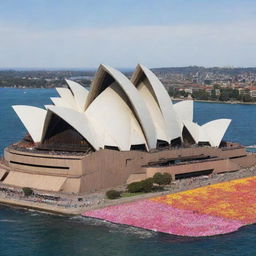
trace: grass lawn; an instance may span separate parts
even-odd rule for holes
[[[121,194],[121,197],[130,197],[139,195],[146,194],[145,192],[137,192],[135,193],[125,192]]]

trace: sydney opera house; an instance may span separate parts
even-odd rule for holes
[[[60,96],[51,98],[53,104],[45,106],[45,109],[29,106],[15,105],[13,108],[28,132],[22,140],[7,147],[4,153],[5,171],[0,172],[0,179],[3,184],[18,187],[30,187],[38,190],[81,194],[114,187],[123,184],[153,176],[157,172],[168,172],[175,179],[233,171],[255,164],[255,159],[246,153],[245,148],[237,144],[223,141],[224,135],[230,124],[231,119],[219,119],[200,125],[193,121],[193,101],[186,100],[173,104],[166,90],[154,73],[142,65],[138,65],[130,79],[117,70],[105,65],[100,65],[89,91],[79,84],[66,79],[67,88],[55,88]]]

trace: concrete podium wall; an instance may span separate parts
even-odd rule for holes
[[[131,177],[150,177],[157,171],[168,172],[174,175],[178,173],[189,172],[214,168],[215,172],[232,171],[240,168],[239,161],[242,163],[246,162],[245,157],[248,155],[243,147],[225,148],[225,149],[209,147],[199,147],[195,148],[165,149],[151,152],[135,151],[119,151],[104,149],[85,155],[76,156],[71,154],[62,155],[58,154],[42,154],[31,152],[25,152],[8,148],[5,149],[4,159],[11,172],[26,173],[26,178],[29,185],[29,177],[31,177],[31,187],[33,187],[33,182],[35,175],[45,175],[48,177],[64,177],[66,178],[62,186],[57,188],[53,187],[49,190],[70,193],[83,194],[105,189],[109,189],[133,180]],[[183,165],[175,165],[164,167],[144,168],[150,162],[154,162],[165,159],[176,159],[190,157],[196,157],[201,155],[217,157],[213,160],[205,161],[194,163],[187,163]],[[20,182],[13,179],[9,185],[15,186],[19,186]],[[256,162],[251,158],[251,164]],[[22,177],[18,174],[17,177]]]

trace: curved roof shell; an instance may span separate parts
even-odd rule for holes
[[[68,142],[62,138],[73,139],[70,144],[73,145],[83,144],[87,145],[86,141],[96,150],[109,146],[119,148],[117,149],[126,151],[132,148],[145,148],[149,150],[157,147],[157,140],[165,141],[169,143],[176,138],[182,138],[182,133],[187,143],[209,142],[211,146],[218,147],[231,121],[230,119],[221,119],[212,121],[201,126],[193,122],[193,101],[183,101],[173,105],[164,87],[154,73],[142,65],[138,65],[130,81],[127,77],[117,70],[107,66],[101,65],[98,70],[92,85],[92,88],[89,93],[84,87],[74,81],[66,80],[69,88],[56,88],[60,96],[51,98],[54,104],[45,106],[47,110],[29,106],[12,106],[35,142],[49,143],[49,141],[63,141],[63,145]],[[184,125],[187,129],[182,129]],[[131,147],[136,145],[140,147]]]
[[[175,111],[177,115],[177,119],[178,119],[181,130],[182,130],[184,125],[184,121],[194,122],[193,121],[193,108],[194,102],[191,100],[185,100],[174,104],[173,106]]]
[[[95,150],[99,150],[102,146],[100,139],[100,133],[99,129],[95,129],[98,128],[94,126],[93,122],[92,122],[88,119],[84,113],[81,113],[72,109],[63,107],[52,106],[48,106],[48,108],[47,115],[45,119],[45,123],[42,134],[42,141],[43,139],[45,134],[52,114],[53,113],[58,116],[69,124],[87,140]]]
[[[41,140],[42,133],[46,116],[47,111],[43,109],[37,107],[21,105],[14,105],[16,106],[12,106],[14,110],[20,119],[32,138],[34,142],[40,142]]]
[[[88,94],[89,94],[88,90],[83,87],[83,86],[76,82],[67,79],[64,81],[66,81],[73,94],[74,98],[75,101],[80,112],[84,112],[85,110],[85,106]]]
[[[72,105],[66,102],[63,98],[59,97],[52,97],[50,98],[54,105],[60,107],[65,107],[70,108],[76,110],[76,106],[75,108],[74,105]]]
[[[139,123],[145,136],[149,150],[150,149],[156,148],[157,138],[155,127],[153,121],[144,101],[135,87],[128,78],[119,71],[105,65],[100,65],[93,82],[91,91],[90,91],[87,99],[86,110],[94,100],[99,95],[108,87],[115,82],[116,82],[120,89],[118,92],[119,94],[131,109]]]
[[[209,142],[209,144],[213,147],[219,147],[220,144],[231,121],[230,119],[218,119],[209,122],[201,126],[196,123],[189,121],[184,121],[184,124],[187,129],[196,143],[203,142]]]
[[[99,127],[104,127],[107,136],[111,136],[113,141],[115,141],[116,145],[110,145],[104,142],[105,145],[110,146],[115,146],[122,150],[130,150],[131,145],[140,145],[142,144],[147,145],[146,141],[140,126],[138,122],[133,113],[129,107],[118,93],[119,87],[117,83],[113,83],[113,84],[102,92],[90,105],[84,114],[95,121],[94,122],[98,124]]]
[[[220,145],[221,141],[225,134],[231,122],[231,119],[219,119],[208,122],[201,127],[205,130],[209,137],[209,139],[211,146],[216,147],[217,147]]]
[[[60,96],[60,98],[55,98],[57,97],[51,98],[51,99],[55,105],[55,103],[59,104],[56,106],[61,106],[73,109],[74,110],[79,111],[79,110],[78,106],[70,89],[66,88],[56,88],[57,91]],[[55,100],[57,99],[57,101]]]
[[[166,135],[166,140],[169,142],[174,139],[181,137],[181,133],[176,113],[173,107],[173,105],[168,93],[161,82],[154,73],[143,65],[139,64],[136,69],[131,79],[131,81],[138,89],[141,93],[145,99],[150,110],[152,117],[155,121],[154,124],[159,126],[157,130]]]

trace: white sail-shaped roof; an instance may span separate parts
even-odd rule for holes
[[[138,65],[131,79],[131,80],[143,95],[143,97],[147,97],[146,101],[152,115],[155,120],[155,124],[161,125],[161,130],[165,133],[167,137],[169,142],[174,139],[181,137],[181,133],[176,113],[173,107],[172,102],[166,90],[161,82],[154,73],[143,65]],[[153,104],[153,98],[157,104],[157,105]],[[150,98],[148,93],[149,91],[152,95]],[[156,111],[157,106],[161,112]],[[160,121],[160,118],[162,118],[163,122]],[[152,102],[148,102],[149,98]],[[145,87],[147,88],[147,93],[145,88]]]
[[[198,142],[199,136],[199,125],[196,123],[188,121],[184,121],[184,125],[189,132],[196,144]]]
[[[134,114],[138,121],[142,129],[146,139],[147,143],[149,149],[156,148],[157,139],[155,127],[153,121],[144,101],[141,97],[139,93],[130,80],[119,71],[113,68],[109,67],[105,65],[100,65],[92,85],[92,89],[89,93],[87,100],[86,107],[87,109],[89,106],[99,94],[100,94],[108,87],[115,82],[116,82],[120,89],[118,93],[128,105]]]
[[[214,120],[207,123],[202,126],[203,129],[205,130],[209,137],[209,139],[211,146],[216,147],[218,147],[220,144],[230,124],[231,120],[232,119],[217,119],[219,120]]]
[[[76,102],[72,93],[69,88],[56,88],[57,91],[60,96],[60,99],[56,97],[50,99],[52,100],[54,104],[57,103],[56,107],[57,106],[58,106],[70,108],[77,111],[81,111],[80,110],[77,103]]]
[[[65,107],[70,108],[76,110],[76,107],[72,104],[70,104],[62,98],[60,97],[52,97],[50,98],[54,105],[60,107]]]
[[[155,74],[142,65],[138,65],[130,81],[127,77],[117,70],[107,66],[101,65],[98,70],[92,85],[90,93],[82,86],[75,82],[66,79],[69,88],[56,88],[60,96],[51,98],[54,105],[45,105],[46,110],[29,106],[12,106],[35,142],[45,143],[44,137],[55,132],[60,137],[54,137],[61,140],[63,133],[68,126],[58,119],[60,118],[70,125],[82,136],[88,141],[95,150],[109,146],[118,148],[120,150],[129,150],[135,146],[144,146],[148,150],[153,149],[157,147],[157,140],[165,141],[169,143],[176,138],[180,138],[183,133],[185,143],[189,144],[205,142],[215,147],[219,146],[230,123],[231,119],[221,119],[212,121],[201,126],[193,122],[193,101],[183,101],[173,105],[169,97],[167,92]],[[75,141],[71,143],[80,143]]]
[[[200,142],[199,141],[200,135],[201,130],[199,125],[196,123],[189,121],[185,121],[187,120],[183,121],[184,124],[187,129],[195,142],[196,143]],[[201,136],[202,138],[202,135]]]
[[[43,137],[47,130],[51,114],[52,113],[56,114],[58,116],[65,121],[81,134],[91,145],[95,150],[99,150],[102,145],[100,141],[100,131],[97,126],[96,128],[94,125],[86,116],[85,114],[68,108],[52,106],[48,106],[48,110],[45,125],[43,131]]]
[[[181,130],[183,129],[183,122],[186,121],[193,122],[193,101],[191,100],[183,100],[185,101],[181,101],[173,105],[175,111],[177,115],[178,121],[179,121]]]
[[[85,111],[85,106],[88,94],[89,93],[88,90],[83,87],[83,86],[76,82],[67,79],[64,81],[66,81],[74,96],[74,98],[81,113]]]
[[[137,88],[145,102],[147,107],[149,111],[155,127],[158,140],[162,140],[167,142],[170,143],[171,139],[170,135],[169,134],[167,126],[160,109],[152,94],[149,89],[145,83],[141,82],[138,86]]]
[[[43,109],[37,107],[20,105],[14,105],[16,106],[12,106],[16,113],[19,117],[27,130],[32,138],[34,142],[40,142],[41,140],[42,133],[46,115],[47,111]]]
[[[115,83],[106,89],[92,102],[88,108],[85,113],[89,118],[93,118],[98,124],[106,130],[109,135],[113,138],[117,145],[111,145],[117,147],[121,150],[130,150],[131,145],[144,144],[146,145],[146,141],[140,126],[133,113],[129,107],[122,98],[117,92],[119,86]]]
[[[197,144],[201,142],[208,142],[210,145],[210,139],[206,129],[205,129],[201,126],[196,123],[189,121],[184,121],[184,124],[187,129],[191,135],[194,140]]]
[[[213,147],[219,147],[220,144],[231,121],[230,119],[217,119],[219,120],[214,120],[207,123],[201,126],[193,122],[188,121],[184,121],[184,124],[187,129],[196,143],[203,142],[207,142]]]

